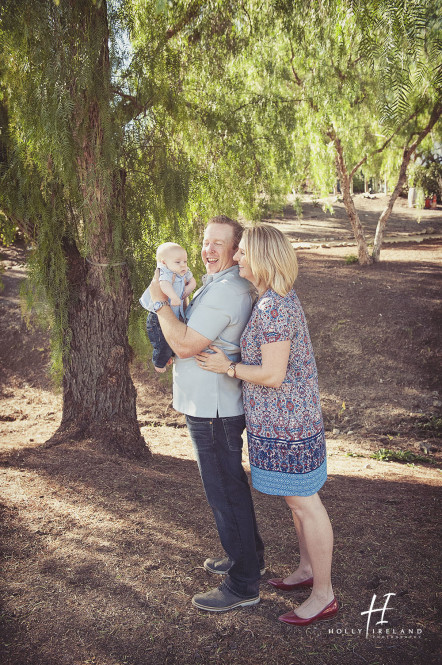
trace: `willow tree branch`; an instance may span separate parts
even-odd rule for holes
[[[16,216],[15,214],[0,210],[10,221],[17,226],[21,233],[31,240],[35,240],[37,236],[37,227],[35,223],[29,220],[25,220]]]
[[[398,126],[388,139],[384,142],[382,146],[368,154],[357,163],[350,172],[350,178],[352,178],[359,168],[366,162],[368,158],[374,155],[382,152],[405,125],[413,119],[419,113],[421,109],[418,109],[410,115],[402,124]]]
[[[197,0],[191,4],[181,19],[173,26],[168,29],[165,34],[166,40],[172,39],[176,35],[190,22],[194,19],[201,7],[201,1]]]
[[[292,42],[290,41],[290,47],[291,53],[290,64],[293,75],[294,78],[297,85],[301,87],[303,86],[303,82],[302,80],[297,73],[294,67],[293,63],[295,58],[295,54]]]

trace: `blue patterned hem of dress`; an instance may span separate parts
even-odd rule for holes
[[[287,473],[263,470],[251,465],[251,475],[253,487],[264,494],[284,496],[311,496],[321,489],[327,478],[327,468],[326,459],[319,468],[307,473]]]

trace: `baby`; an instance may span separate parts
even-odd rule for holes
[[[157,265],[159,269],[159,279],[162,290],[167,297],[172,310],[177,317],[184,319],[184,307],[183,303],[196,286],[196,282],[187,265],[187,251],[176,243],[168,242],[160,245],[157,249],[156,255]],[[154,306],[147,288],[140,299],[141,305],[149,311],[146,327],[148,336],[153,348],[152,361],[157,372],[163,373],[171,362],[173,353],[166,341],[162,332]]]

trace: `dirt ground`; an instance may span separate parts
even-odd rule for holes
[[[19,245],[1,249],[0,396],[2,555],[1,663],[5,665],[158,665],[162,664],[347,665],[428,665],[439,663],[438,628],[439,516],[442,401],[440,377],[442,210],[421,211],[421,219],[400,200],[388,227],[388,242],[381,253],[381,263],[368,269],[345,261],[355,250],[341,204],[336,204],[334,217],[306,198],[300,221],[289,206],[281,217],[271,219],[297,244],[300,269],[297,290],[306,312],[317,361],[328,446],[329,479],[320,493],[332,520],[335,537],[333,583],[341,609],[335,620],[301,629],[280,624],[276,617],[302,601],[306,592],[275,593],[265,580],[287,574],[295,567],[298,556],[294,531],[282,499],[253,492],[259,525],[267,547],[260,605],[217,615],[200,612],[189,604],[193,594],[220,583],[201,567],[205,557],[220,554],[216,530],[204,496],[183,417],[172,410],[170,384],[141,363],[133,366],[141,431],[154,456],[150,465],[99,454],[86,445],[43,447],[60,423],[61,398],[48,379],[49,349],[47,333],[27,327],[20,314],[19,285],[25,277],[25,248]],[[367,234],[373,236],[375,222],[386,198],[367,199],[355,197]],[[367,629],[367,612],[375,595],[373,609],[389,608],[372,615]],[[388,462],[382,449],[406,460]]]

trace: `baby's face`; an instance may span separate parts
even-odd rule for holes
[[[175,273],[179,275],[184,276],[188,270],[187,261],[187,252],[183,249],[174,249],[167,252],[162,261],[168,269]]]

